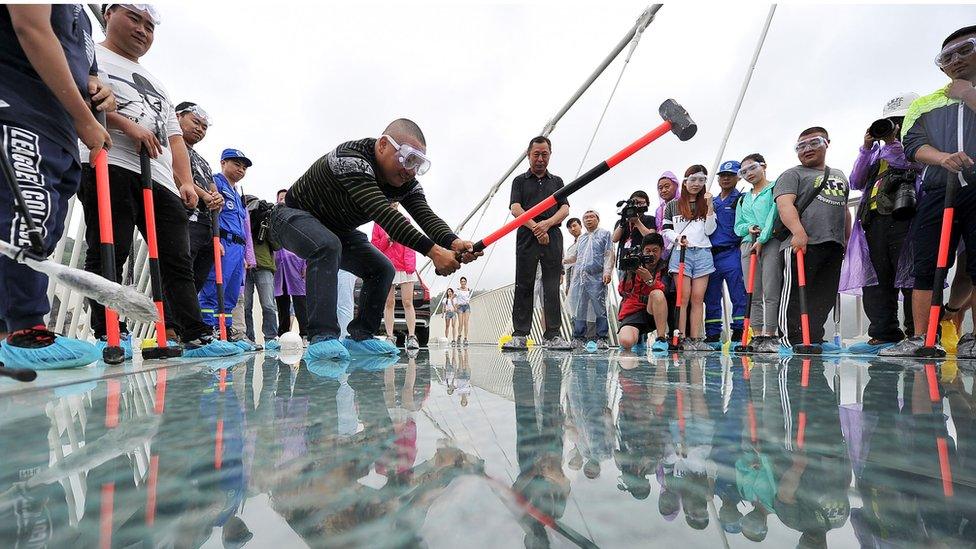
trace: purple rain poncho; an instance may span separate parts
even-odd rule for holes
[[[305,270],[305,260],[284,248],[275,251],[276,270],[274,274],[274,293],[276,297],[284,295],[298,296],[302,296],[306,295],[306,286],[303,274]]]
[[[859,204],[853,223],[851,234],[846,250],[840,278],[839,292],[860,295],[863,287],[877,285],[878,281],[876,272],[871,262],[865,234],[861,222],[863,209],[869,204],[862,193],[862,199]],[[868,150],[862,146],[849,177],[850,189],[868,192],[873,183],[866,180],[873,164],[883,159],[892,167],[900,169],[915,168],[919,174],[922,170],[920,164],[909,162],[906,158],[903,146],[899,140],[880,146],[876,145]],[[914,288],[913,266],[914,249],[913,251],[914,222],[908,231],[899,257],[895,283],[896,288]],[[920,175],[916,180],[916,191],[921,201]]]

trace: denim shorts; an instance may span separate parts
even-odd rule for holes
[[[693,279],[702,277],[710,274],[715,271],[713,257],[710,248],[700,248],[690,247],[686,249],[685,258],[685,269],[684,274]],[[676,249],[671,255],[669,261],[669,273],[677,273],[679,264],[680,254],[680,250]]]
[[[457,311],[459,314],[462,313],[466,313],[470,312],[470,305],[468,304],[460,304],[458,305],[457,306]]]
[[[456,314],[455,312],[451,311],[446,311],[445,314],[445,319],[450,320],[454,318],[455,318]]]

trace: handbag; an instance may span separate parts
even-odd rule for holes
[[[828,180],[830,172],[830,167],[825,165],[824,174],[820,181],[815,185],[814,190],[801,204],[796,204],[797,214],[799,218],[805,210],[816,198],[820,194],[821,190]],[[782,242],[789,238],[792,234],[789,228],[785,225],[779,216],[774,223],[773,229],[770,236]]]

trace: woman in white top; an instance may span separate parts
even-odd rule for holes
[[[445,325],[445,337],[450,341],[452,346],[456,345],[455,339],[457,334],[456,321],[456,312],[455,293],[452,288],[447,288],[443,303],[443,309]],[[449,338],[449,331],[453,333]]]
[[[460,286],[456,293],[455,301],[457,310],[457,340],[458,345],[462,345],[462,333],[463,335],[463,345],[467,347],[469,331],[468,325],[470,314],[470,301],[472,294],[472,290],[467,287],[467,278],[462,276],[459,281]]]
[[[678,327],[688,326],[689,333],[682,346],[684,350],[701,351],[713,350],[700,338],[703,321],[704,306],[703,302],[710,274],[715,271],[709,236],[716,230],[716,219],[712,197],[706,190],[707,170],[703,165],[694,165],[686,169],[682,193],[679,198],[669,203],[666,208],[662,229],[663,236],[685,248],[685,265],[682,289],[680,316],[678,320]],[[669,272],[675,274],[679,270],[680,248],[670,255]],[[690,317],[690,324],[685,323]]]

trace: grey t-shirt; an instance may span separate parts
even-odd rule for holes
[[[836,242],[842,245],[846,244],[845,232],[846,228],[845,214],[850,185],[844,173],[831,167],[829,180],[823,186],[819,194],[802,213],[800,220],[809,238],[809,244],[818,244],[828,242]],[[799,165],[785,171],[777,178],[774,193],[774,197],[790,194],[797,194],[795,204],[803,204],[814,191],[814,187],[823,176],[825,170],[808,168]]]

